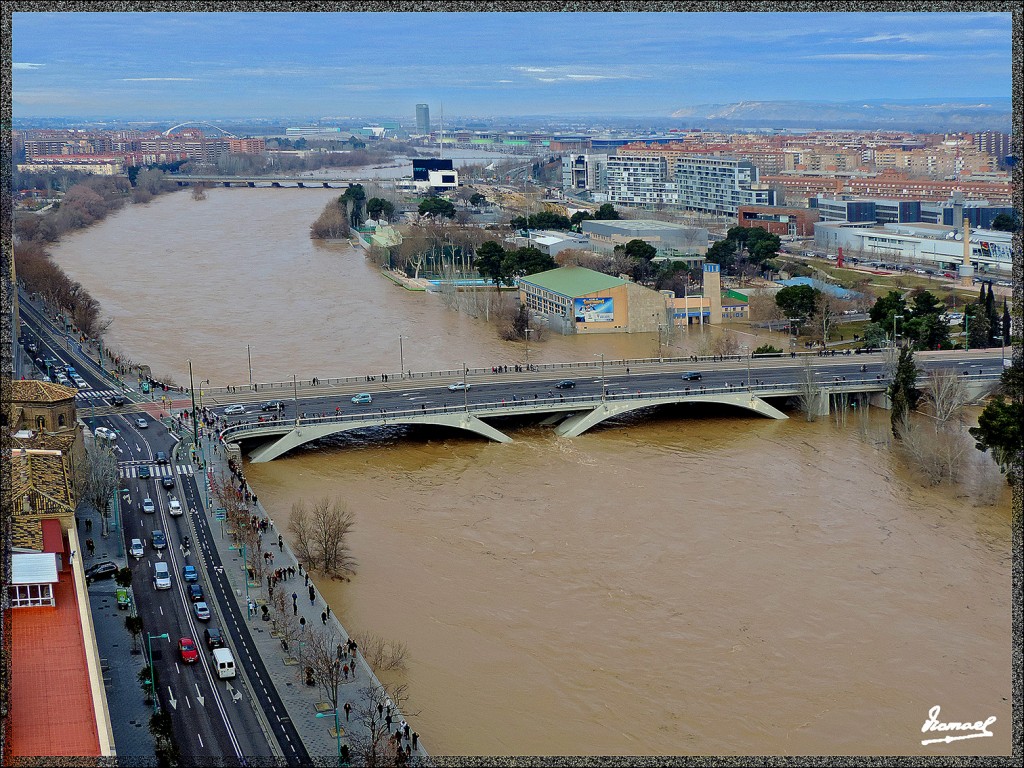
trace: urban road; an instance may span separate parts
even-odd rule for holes
[[[37,307],[22,303],[26,324],[21,330],[26,342],[36,345],[32,360],[54,359],[57,365],[72,365],[89,386],[78,393],[79,416],[94,430],[101,426],[116,430],[120,437],[113,445],[122,477],[116,510],[126,545],[138,538],[145,544],[143,557],[128,557],[137,611],[144,621],[143,652],[152,651],[158,708],[169,713],[182,764],[200,766],[245,763],[253,758],[282,758],[291,766],[310,765],[310,757],[284,707],[236,602],[231,598],[219,553],[213,543],[207,514],[171,514],[170,499],[177,498],[184,510],[203,510],[205,477],[175,451],[177,440],[162,423],[127,405],[123,412],[97,412],[96,405],[107,406],[113,391],[122,391],[63,329],[54,327]],[[237,660],[248,660],[234,680],[217,679],[203,641],[203,629],[217,625],[230,634]],[[181,574],[185,564],[195,565],[211,616],[209,621],[199,621]],[[130,468],[155,465],[157,452],[165,452],[173,488],[163,488],[162,476],[138,477]],[[170,591],[154,589],[154,562],[167,561],[173,582]],[[197,663],[184,664],[177,646],[180,638],[194,639],[201,653]],[[153,544],[153,531],[163,531],[167,546],[157,549]],[[153,501],[153,513],[142,511],[145,498]],[[117,691],[113,695],[137,695],[137,691]],[[147,422],[144,428],[135,421],[141,417]]]

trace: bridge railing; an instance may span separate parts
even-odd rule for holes
[[[385,371],[370,375],[302,379],[271,382],[257,382],[235,386],[203,387],[204,398],[251,393],[267,393],[269,399],[280,399],[274,397],[297,389],[321,388],[381,383],[386,374],[390,385],[404,381],[461,380],[465,378],[500,377],[534,373],[582,373],[600,375],[602,363],[600,359],[554,363],[521,364],[422,371],[391,372]],[[616,373],[616,369],[659,365],[694,365],[720,363],[744,363],[748,356],[738,355],[722,355],[626,358],[604,361],[605,372]],[[796,353],[750,355],[751,361],[799,357],[821,357],[818,352],[794,352]],[[875,356],[880,352],[867,353]]]

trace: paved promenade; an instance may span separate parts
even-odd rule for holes
[[[339,744],[335,731],[334,711],[319,685],[307,686],[302,677],[303,664],[291,659],[301,654],[300,637],[287,653],[280,640],[271,636],[272,624],[260,619],[258,607],[248,621],[255,646],[276,686],[287,713],[310,755],[321,764],[332,764],[337,760]],[[263,535],[263,551],[274,554],[270,569],[296,567],[296,576],[280,581],[275,589],[284,590],[290,602],[292,594],[298,595],[294,605],[298,616],[305,619],[306,632],[314,628],[323,629],[322,613],[328,612],[327,629],[336,639],[335,644],[345,645],[350,636],[321,595],[317,576],[310,575],[309,584],[314,588],[315,598],[311,602],[304,575],[298,575],[299,563],[286,541],[279,547],[277,538],[284,532],[270,527]],[[357,713],[369,706],[367,688],[380,689],[379,683],[361,652],[357,651],[354,656],[346,655],[341,661],[353,669],[347,681],[343,679],[339,688],[339,720],[341,727],[341,743],[355,752],[353,738],[368,737],[368,730],[358,720]],[[243,615],[247,614],[246,586],[241,553],[231,547],[231,538],[211,513],[207,519],[235,598]],[[201,438],[207,461],[214,473],[230,476],[226,454],[208,435]],[[402,740],[403,750],[407,745],[411,751],[411,764],[423,764],[428,754],[419,738],[414,749],[410,737]],[[248,594],[260,607],[267,601],[266,580],[260,587],[249,585]],[[188,456],[192,434],[190,429],[185,429],[179,446],[183,460]],[[261,502],[250,506],[258,516],[274,520],[273,510],[266,510]],[[392,713],[392,732],[397,731],[404,716],[395,709]],[[351,718],[346,720],[345,703],[352,705]],[[202,483],[203,474],[197,472],[197,480]],[[211,493],[211,506],[217,507]]]

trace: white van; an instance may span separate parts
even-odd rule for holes
[[[154,564],[154,585],[156,590],[171,589],[171,580],[167,562],[159,561]]]
[[[231,651],[227,648],[214,648],[213,653],[214,665],[219,678],[223,679],[234,678],[236,675],[235,663]]]

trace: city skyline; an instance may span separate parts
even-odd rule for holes
[[[855,101],[1010,97],[1011,87],[1011,16],[1007,13],[527,13],[242,13],[13,13],[13,117],[167,118],[308,115],[327,119],[387,114],[413,117],[416,103],[429,103],[434,122],[443,110],[454,117],[490,116],[585,115],[665,117],[693,106],[744,101]]]

